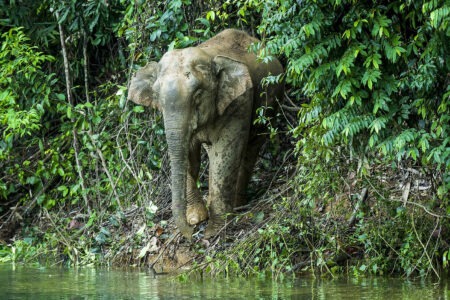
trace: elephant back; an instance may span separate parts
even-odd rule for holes
[[[207,51],[216,52],[219,54],[229,56],[234,59],[242,58],[242,54],[248,54],[248,48],[251,44],[259,41],[259,40],[247,34],[246,32],[234,29],[226,29],[218,34],[212,38],[206,41],[198,46],[199,48],[208,49]]]
[[[283,72],[283,67],[277,59],[274,59],[267,63],[262,63],[257,60],[257,56],[252,52],[249,51],[249,47],[254,43],[260,42],[259,40],[240,30],[234,29],[226,29],[215,36],[199,45],[198,47],[206,51],[210,56],[214,57],[218,55],[225,56],[237,61],[244,63],[249,69],[255,91],[254,96],[258,97],[263,90],[261,86],[261,80],[268,75],[277,75]],[[255,99],[257,105],[260,99]]]

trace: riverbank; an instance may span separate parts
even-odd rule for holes
[[[146,206],[139,207],[130,202],[128,208],[118,212],[97,211],[89,216],[66,211],[52,212],[44,210],[30,218],[22,218],[5,226],[0,247],[0,261],[21,263],[58,264],[70,266],[133,266],[146,268],[156,273],[199,273],[212,277],[221,275],[248,276],[267,274],[278,277],[305,272],[316,272],[331,276],[344,273],[381,275],[398,274],[407,276],[430,275],[439,277],[447,266],[440,255],[446,255],[448,231],[443,218],[436,215],[436,207],[433,211],[422,204],[429,196],[430,178],[411,167],[401,168],[402,172],[391,168],[373,167],[371,177],[357,178],[354,168],[359,164],[348,164],[336,177],[340,185],[334,185],[341,192],[332,194],[332,186],[316,192],[315,205],[311,205],[295,183],[302,179],[298,177],[307,166],[296,167],[290,159],[279,160],[276,168],[264,169],[273,158],[269,156],[258,163],[252,186],[260,193],[246,206],[237,208],[228,218],[227,226],[215,237],[208,240],[203,239],[204,223],[196,227],[196,232],[191,243],[177,233],[170,211],[169,177],[165,178],[161,194]],[[15,232],[9,238],[4,234],[9,232]]]
[[[268,273],[275,277],[304,271],[330,275],[348,273],[363,275],[439,276],[449,270],[450,252],[450,62],[449,34],[450,8],[448,1],[268,1],[236,0],[203,2],[199,0],[145,1],[0,1],[0,262],[46,265],[83,266],[152,266],[157,271],[187,269],[211,276],[222,274],[245,276]],[[277,58],[283,66],[283,74],[266,78],[260,84],[285,83],[285,93],[274,119],[265,114],[269,107],[256,108],[256,122],[267,129],[269,142],[262,151],[248,191],[249,205],[239,208],[227,218],[230,225],[215,238],[206,241],[201,237],[202,224],[192,244],[176,234],[171,211],[171,186],[167,147],[162,113],[128,102],[128,89],[132,75],[149,62],[158,61],[169,50],[196,46],[228,28],[242,29],[262,41],[249,47],[263,63]],[[204,153],[198,185],[205,198],[208,188],[208,163]]]

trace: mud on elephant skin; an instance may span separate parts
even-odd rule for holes
[[[260,148],[264,142],[263,128],[252,125],[256,109],[262,105],[276,107],[277,100],[283,97],[283,84],[274,84],[262,87],[261,80],[268,75],[277,75],[283,72],[281,64],[275,59],[267,63],[258,62],[256,55],[248,51],[249,46],[258,40],[241,31],[228,29],[196,47],[170,51],[165,54],[158,63],[150,62],[138,71],[132,79],[129,89],[129,99],[138,104],[158,108],[163,114],[170,159],[172,188],[172,211],[177,226],[183,235],[191,239],[194,225],[210,217],[205,232],[205,238],[213,236],[224,224],[223,215],[232,211],[233,207],[246,204],[245,191]],[[200,166],[201,148],[203,144],[210,160],[208,207],[207,208],[196,185]]]

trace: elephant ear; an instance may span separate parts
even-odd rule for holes
[[[215,71],[218,77],[218,81],[217,110],[220,116],[222,115],[226,109],[232,102],[251,89],[253,86],[249,70],[245,64],[228,57],[219,55],[214,58],[213,61]]]
[[[131,81],[128,93],[128,98],[132,101],[140,105],[147,106],[159,107],[155,91],[153,90],[153,86],[158,76],[159,68],[158,63],[154,62],[149,62],[147,65],[136,72]]]

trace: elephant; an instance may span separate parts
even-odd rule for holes
[[[264,130],[263,126],[254,124],[257,108],[262,106],[275,108],[267,111],[275,112],[278,101],[282,99],[284,91],[283,83],[261,84],[262,79],[270,75],[276,76],[282,74],[284,68],[276,58],[266,63],[261,62],[254,53],[249,52],[249,46],[260,41],[242,31],[234,29],[227,29],[195,47],[167,51],[158,62],[149,62],[132,77],[128,91],[128,99],[140,105],[154,107],[162,112],[168,148],[171,172],[172,211],[176,226],[186,238],[191,239],[196,224],[208,219],[208,223],[204,235],[206,239],[215,236],[226,222],[224,216],[236,207],[246,204],[246,189],[260,149],[265,140]],[[202,144],[206,150],[209,160],[209,190],[206,207],[196,183],[200,169]]]

